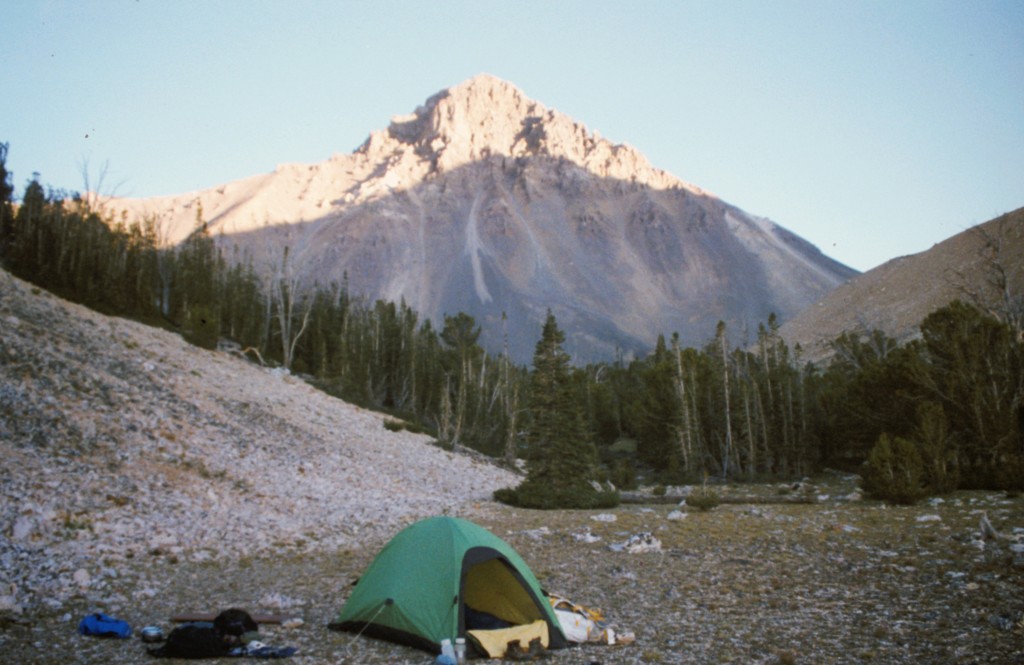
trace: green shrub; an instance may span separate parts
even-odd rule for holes
[[[887,434],[881,434],[863,467],[862,480],[862,488],[867,495],[894,504],[910,505],[927,495],[924,485],[924,466],[919,452],[913,443],[901,437],[891,437]]]
[[[923,468],[924,483],[931,493],[944,494],[954,491],[959,486],[960,478],[955,447],[951,444],[947,419],[940,405],[933,402],[924,402],[917,409],[917,427],[915,435],[920,450]]]
[[[413,433],[418,434],[425,433],[426,429],[420,424],[392,418],[386,418],[383,422],[384,428],[392,432],[399,432],[404,430]]]
[[[546,510],[559,509],[582,509],[613,508],[619,505],[620,501],[619,493],[615,491],[599,491],[590,485],[582,483],[571,484],[531,482],[528,478],[515,488],[504,488],[495,491],[493,495],[496,501],[515,507]]]
[[[715,491],[704,486],[701,487],[693,489],[686,498],[686,505],[697,509],[703,512],[707,512],[721,504],[719,496]]]
[[[502,488],[494,491],[493,496],[494,500],[500,503],[512,506],[517,506],[519,505],[518,501],[517,488]]]
[[[406,431],[418,434],[422,434],[427,432],[426,428],[421,424],[412,422],[408,422],[404,422]]]

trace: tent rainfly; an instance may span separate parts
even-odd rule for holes
[[[403,529],[382,549],[359,580],[337,618],[329,626],[334,629],[359,633],[408,645],[439,654],[442,640],[467,636],[467,610],[489,614],[508,624],[523,625],[542,620],[547,624],[549,648],[562,648],[567,644],[559,623],[537,580],[521,557],[503,540],[482,527],[464,519],[442,516],[422,520]]]

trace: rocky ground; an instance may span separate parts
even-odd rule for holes
[[[546,588],[601,610],[616,627],[634,632],[637,641],[625,646],[592,645],[550,653],[547,662],[566,663],[1024,663],[1024,562],[1012,539],[982,540],[978,524],[985,513],[1001,535],[1020,536],[1024,518],[1024,500],[991,493],[962,493],[913,507],[889,507],[871,502],[844,500],[852,480],[826,477],[818,487],[831,495],[815,504],[723,505],[705,513],[665,506],[626,506],[607,512],[535,512],[483,506],[474,519],[507,540],[523,555]],[[169,631],[175,613],[217,610],[232,606],[299,617],[303,623],[294,628],[263,626],[267,644],[299,647],[294,663],[402,663],[430,665],[432,656],[404,647],[326,629],[346,598],[350,585],[375,555],[379,543],[307,553],[284,547],[276,556],[217,557],[203,562],[151,554],[101,575],[99,582],[53,609],[41,607],[11,618],[0,633],[0,650],[17,663],[133,663],[147,660],[139,639],[109,641],[75,635],[76,620],[97,608],[129,621],[136,627],[154,623]],[[640,553],[616,552],[609,547],[648,530],[660,543],[660,550]]]
[[[327,629],[356,579],[388,538],[415,519],[444,512],[473,519],[508,541],[531,566],[546,589],[603,611],[616,627],[636,634],[633,645],[592,645],[549,654],[551,663],[1024,663],[1024,499],[995,493],[959,493],[910,507],[891,507],[858,498],[854,476],[827,474],[796,490],[814,503],[756,503],[759,498],[793,495],[780,485],[719,487],[724,496],[753,498],[701,512],[670,504],[624,506],[612,511],[525,512],[488,502],[492,489],[514,483],[515,475],[474,459],[440,450],[423,436],[384,430],[381,416],[323,396],[294,378],[225,355],[197,350],[175,336],[71,306],[0,272],[0,445],[6,462],[0,470],[0,661],[15,663],[134,663],[148,660],[140,639],[104,640],[76,635],[77,621],[96,610],[125,619],[137,629],[152,623],[170,630],[172,614],[238,607],[301,618],[293,627],[264,625],[265,643],[300,648],[293,663],[432,663],[432,655]],[[658,542],[651,552],[617,551],[612,547],[646,531]],[[997,537],[984,538],[982,517],[993,525]]]

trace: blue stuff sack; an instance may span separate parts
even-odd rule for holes
[[[106,615],[101,613],[95,613],[87,616],[81,620],[78,626],[78,632],[82,635],[101,637],[129,638],[133,632],[130,626],[127,622]]]

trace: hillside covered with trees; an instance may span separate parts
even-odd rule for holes
[[[175,330],[197,346],[226,348],[261,363],[280,365],[343,399],[392,414],[395,426],[428,431],[446,448],[470,448],[510,463],[523,457],[535,479],[510,494],[514,502],[532,505],[524,493],[556,474],[560,464],[577,480],[609,481],[628,489],[641,477],[665,484],[693,482],[709,476],[736,480],[801,477],[827,466],[861,471],[869,493],[900,502],[959,488],[1024,489],[1024,347],[1021,312],[983,310],[974,303],[954,302],[931,313],[922,323],[920,338],[901,344],[879,332],[843,335],[833,342],[834,355],[826,365],[806,362],[780,338],[774,316],[759,326],[753,341],[719,323],[704,348],[682,348],[677,336],[652,330],[656,350],[645,358],[572,367],[560,347],[561,332],[550,315],[531,368],[514,365],[506,352],[493,358],[476,343],[481,329],[466,313],[446,316],[439,330],[403,303],[365,301],[341,283],[307,285],[295,278],[286,246],[274,256],[224,256],[207,230],[200,207],[192,236],[175,247],[163,242],[157,219],[128,219],[78,195],[46,190],[35,178],[28,182],[17,204],[5,163],[8,145],[0,143],[0,260],[5,269],[61,296],[104,312]]]

